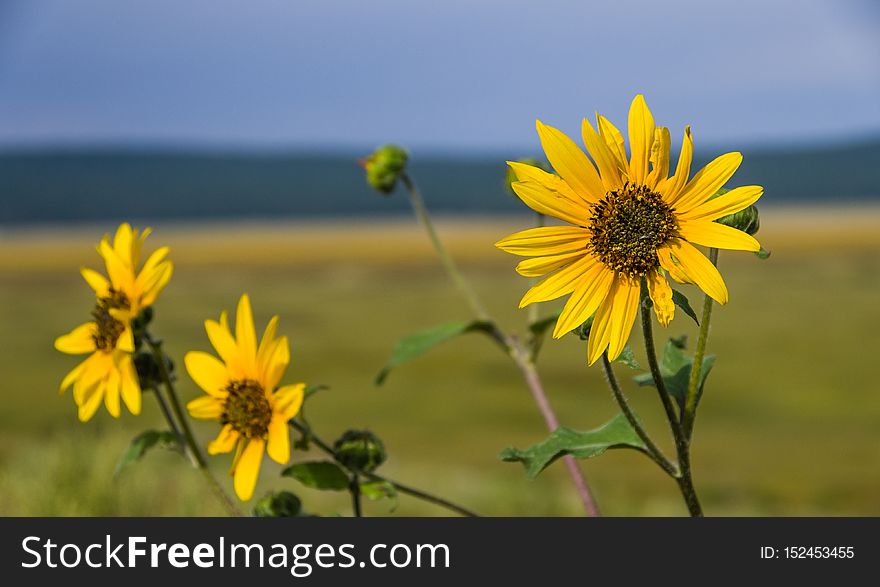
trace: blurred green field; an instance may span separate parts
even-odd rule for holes
[[[536,481],[527,480],[520,465],[500,462],[496,455],[505,446],[525,447],[548,433],[513,365],[492,344],[476,335],[465,336],[393,372],[382,389],[371,383],[398,337],[449,320],[468,318],[467,308],[447,281],[423,237],[410,222],[351,222],[194,227],[157,225],[148,245],[171,244],[176,268],[174,279],[159,301],[153,329],[180,364],[185,350],[210,348],[201,321],[233,307],[242,291],[250,293],[260,328],[274,312],[281,315],[281,332],[289,335],[294,356],[285,380],[327,384],[332,388],[309,401],[309,418],[322,436],[332,439],[348,428],[367,427],[382,435],[391,456],[382,472],[399,481],[435,491],[486,515],[577,515],[582,512],[561,464],[555,464]],[[876,208],[845,212],[770,210],[763,215],[761,240],[774,254],[765,263],[746,253],[722,253],[720,264],[731,292],[731,304],[715,311],[709,350],[718,354],[698,419],[693,454],[696,482],[708,515],[880,515],[880,396],[874,357],[880,350],[880,238]],[[113,419],[103,409],[90,424],[78,423],[71,396],[57,396],[58,382],[77,360],[54,351],[53,338],[86,319],[93,298],[76,270],[82,265],[98,266],[93,244],[111,225],[88,229],[0,233],[0,515],[223,515],[199,476],[174,454],[157,450],[114,482],[111,476],[118,457],[136,432],[161,425],[161,417],[148,396],[142,416]],[[513,273],[514,259],[491,247],[498,238],[528,225],[527,218],[441,222],[441,232],[502,325],[522,330],[526,312],[515,309],[528,281]],[[582,464],[605,515],[683,515],[685,511],[673,483],[639,453],[614,451]],[[584,343],[570,337],[546,344],[540,366],[552,402],[564,424],[585,429],[600,424],[616,411],[598,368],[586,368]],[[310,511],[348,515],[347,495],[314,493],[278,476],[279,467],[265,461],[257,491],[286,488],[299,493]],[[626,367],[618,370],[639,413],[671,454],[655,392],[632,384]],[[445,511],[403,496],[395,515],[445,515]],[[680,315],[663,335],[696,334],[692,322]],[[184,372],[178,385],[185,400],[199,393]],[[195,430],[204,442],[216,433],[215,425],[198,423]],[[228,456],[211,460],[224,485]],[[370,503],[366,515],[387,515],[387,503]],[[684,288],[695,307],[701,300],[693,289]]]

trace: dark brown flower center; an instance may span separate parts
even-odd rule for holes
[[[110,288],[108,296],[100,298],[91,314],[97,326],[96,331],[92,336],[97,349],[108,352],[114,349],[119,338],[125,329],[125,324],[113,316],[110,311],[114,309],[129,309],[130,303],[125,293]]]
[[[678,231],[677,220],[671,208],[663,201],[662,197],[645,186],[638,186],[628,183],[621,190],[608,192],[594,207],[589,226],[592,233],[590,245],[595,255],[607,266],[630,277],[640,277],[660,267],[656,249],[668,242]]]
[[[222,424],[230,424],[234,429],[247,438],[266,438],[272,415],[272,410],[262,386],[258,382],[248,379],[230,382],[226,389],[228,393],[221,419]]]

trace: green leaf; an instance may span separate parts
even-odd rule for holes
[[[529,329],[534,337],[539,337],[545,334],[548,329],[556,323],[561,313],[561,309],[548,316],[541,318],[529,325]]]
[[[173,432],[167,431],[161,431],[149,430],[141,433],[133,439],[123,454],[118,462],[114,472],[114,477],[118,476],[125,468],[133,464],[142,458],[146,452],[157,445],[164,448],[179,447],[178,438]]]
[[[313,385],[310,385],[305,388],[304,393],[304,400],[308,398],[318,392],[329,389],[329,386],[321,384],[317,384]]]
[[[661,359],[658,366],[667,391],[678,401],[680,407],[684,405],[686,398],[690,374],[694,359],[685,353],[686,343],[686,336],[678,338],[670,338],[666,345]],[[697,389],[702,389],[706,379],[714,364],[715,355],[705,355],[703,361]],[[654,386],[654,380],[650,373],[637,375],[634,379],[640,386]]]
[[[256,503],[253,509],[253,515],[256,517],[299,517],[302,513],[302,504],[300,499],[293,493],[286,491],[272,492],[267,494]]]
[[[391,502],[389,511],[392,512],[396,510],[398,505],[398,493],[393,484],[385,480],[376,480],[374,481],[362,482],[360,485],[360,490],[362,494],[372,501],[377,501],[388,498]]]
[[[418,357],[440,344],[457,336],[471,332],[484,332],[488,334],[492,332],[491,323],[478,321],[455,322],[442,325],[408,336],[399,340],[393,350],[390,358],[375,380],[375,385],[382,385],[391,370],[406,362]]]
[[[690,317],[691,317],[695,322],[699,327],[699,320],[696,313],[689,303],[688,298],[683,294],[677,290],[673,289],[672,300],[676,306],[680,308]]]
[[[308,487],[323,490],[344,490],[349,488],[349,478],[342,468],[330,461],[314,461],[310,462],[298,463],[283,470],[282,476],[291,477]]]
[[[641,368],[637,361],[636,361],[634,353],[632,349],[629,345],[626,345],[619,356],[612,362],[621,363],[633,369],[639,369]]]
[[[610,448],[633,448],[639,450],[646,450],[644,445],[623,414],[619,414],[599,428],[583,432],[564,427],[557,428],[547,439],[524,450],[509,448],[503,450],[499,456],[505,462],[522,462],[529,478],[534,478],[556,459],[569,454],[577,458],[585,459],[600,455]]]

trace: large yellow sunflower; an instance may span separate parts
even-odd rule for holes
[[[170,279],[173,269],[172,263],[164,259],[170,249],[164,246],[152,254],[139,272],[137,271],[143,242],[150,232],[149,227],[140,233],[125,222],[118,229],[111,244],[109,236],[105,236],[98,246],[98,252],[104,259],[109,279],[89,268],[80,269],[83,277],[95,291],[97,300],[92,319],[55,340],[55,349],[68,354],[91,354],[66,375],[60,386],[61,393],[72,385],[79,419],[86,422],[93,416],[103,400],[109,413],[115,417],[120,416],[120,398],[133,414],[139,414],[141,407],[141,392],[132,357],[135,348],[131,322],[145,308],[151,305]]]
[[[498,248],[513,254],[536,258],[520,261],[516,270],[524,276],[545,277],[523,296],[520,307],[569,295],[552,335],[559,338],[595,314],[588,341],[588,361],[592,365],[606,349],[611,360],[619,355],[627,341],[638,310],[641,280],[645,279],[658,319],[665,327],[675,314],[667,275],[679,282],[695,284],[720,304],[727,303],[728,291],[716,267],[692,243],[714,248],[758,251],[761,245],[748,234],[713,221],[753,204],[764,192],[761,186],[738,187],[717,198],[712,198],[740,166],[742,155],[735,152],[718,157],[689,179],[694,142],[686,126],[681,152],[675,172],[670,176],[670,136],[667,128],[657,127],[642,95],[632,101],[628,122],[630,154],[627,158],[623,136],[606,118],[597,115],[598,132],[586,118],[582,124],[583,141],[593,161],[565,134],[538,121],[536,126],[544,151],[558,176],[521,163],[509,162],[518,179],[511,188],[531,209],[573,225],[535,228],[515,233],[497,243]]]
[[[240,299],[237,310],[234,338],[230,330],[226,313],[222,313],[219,321],[207,320],[205,325],[208,337],[223,361],[205,352],[195,351],[185,354],[185,364],[190,377],[208,394],[189,402],[187,408],[194,418],[217,420],[222,426],[220,433],[208,446],[208,454],[228,453],[236,448],[231,470],[236,494],[245,502],[252,497],[265,449],[271,459],[285,465],[290,457],[288,422],[298,413],[304,398],[305,383],[287,385],[276,389],[288,366],[290,357],[287,337],[275,338],[278,316],[271,318],[258,347],[249,298],[245,293]]]

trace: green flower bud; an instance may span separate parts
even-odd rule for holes
[[[750,235],[755,235],[758,231],[760,226],[758,209],[755,205],[751,205],[746,208],[738,212],[719,218],[715,222],[738,229]]]
[[[516,195],[512,188],[512,184],[518,180],[518,179],[513,169],[508,164],[507,168],[505,182],[505,188],[511,196],[516,196]],[[517,162],[522,163],[536,167],[548,172],[552,172],[547,164],[534,158],[522,158],[517,160]]]
[[[372,472],[384,462],[387,457],[384,445],[380,439],[370,431],[349,430],[333,444],[337,460],[346,467],[354,471]]]
[[[296,517],[300,515],[302,510],[301,500],[297,496],[290,492],[286,491],[270,492],[258,501],[253,508],[253,515],[256,517],[268,517],[272,518],[287,517]]]
[[[154,310],[150,305],[141,310],[139,314],[132,320],[131,325],[134,341],[136,351],[141,348],[146,331],[147,328],[154,316]]]
[[[163,384],[163,378],[159,366],[151,352],[136,352],[133,358],[134,365],[136,370],[140,386],[142,390],[157,388]],[[174,372],[175,368],[175,364],[171,358],[166,355],[164,355],[165,366],[172,381],[176,379]]]
[[[408,154],[406,150],[396,145],[385,145],[380,147],[369,156],[359,161],[366,171],[366,178],[369,185],[384,195],[388,195],[395,189],[397,182],[405,171],[408,160]]]

